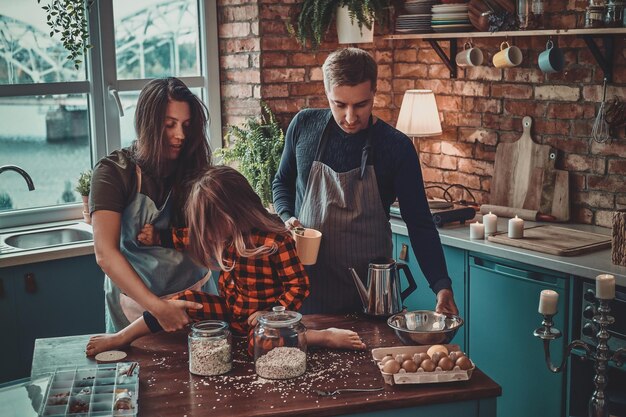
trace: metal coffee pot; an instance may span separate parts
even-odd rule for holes
[[[403,308],[403,301],[413,292],[418,288],[408,266],[403,263],[397,263],[393,258],[377,258],[369,262],[367,282],[367,287],[364,286],[362,281],[353,267],[349,269],[355,283],[363,305],[363,311],[367,314],[377,316],[389,316],[400,312]],[[404,270],[409,285],[408,288],[401,292],[400,281],[398,270]]]

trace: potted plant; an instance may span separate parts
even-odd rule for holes
[[[228,146],[217,151],[216,155],[223,158],[224,163],[235,162],[239,171],[244,175],[261,199],[264,205],[271,210],[272,196],[272,182],[278,167],[284,146],[284,133],[271,110],[263,101],[261,105],[262,110],[260,118],[249,118],[242,127],[234,126],[228,126],[225,139]]]
[[[301,45],[305,45],[308,40],[314,50],[319,47],[332,22],[336,18],[339,39],[339,43],[356,43],[372,41],[374,21],[382,27],[386,26],[390,7],[393,0],[303,0],[298,11],[289,25],[289,30]],[[367,34],[367,38],[358,36]]]
[[[88,200],[90,191],[90,187],[92,176],[92,170],[88,170],[81,173],[79,177],[76,185],[75,190],[81,195],[83,203],[83,216],[84,220],[87,224],[91,224],[89,209],[88,204]]]

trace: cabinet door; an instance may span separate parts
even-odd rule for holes
[[[436,306],[436,297],[430,288],[429,284],[421,270],[411,247],[409,236],[397,235],[395,241],[395,256],[397,260],[408,264],[417,284],[417,290],[410,295],[405,299],[404,304],[408,310],[434,310]],[[455,299],[461,317],[465,319],[465,301],[466,251],[446,246],[443,246],[444,254],[449,276],[451,277]],[[465,348],[465,325],[458,331],[451,343],[459,344],[463,351]],[[402,283],[402,291],[408,286],[403,278]]]
[[[9,275],[8,269],[2,269],[0,272],[0,332],[3,336],[0,345],[0,383],[20,378],[24,376],[20,371],[19,363],[15,358],[19,358],[19,345],[16,337],[17,331],[17,315],[15,299],[15,279]]]
[[[510,417],[549,416],[562,416],[565,390],[565,374],[552,374],[546,367],[542,341],[533,336],[533,331],[541,325],[542,316],[537,312],[540,292],[544,289],[553,289],[559,293],[558,314],[554,317],[555,327],[565,333],[562,338],[552,341],[550,347],[554,363],[561,363],[564,341],[568,340],[566,322],[568,315],[568,280],[528,266],[469,255],[469,308],[470,324],[468,328],[469,356],[479,368],[502,386],[502,396],[497,399],[498,415]]]
[[[21,368],[30,371],[35,339],[42,338],[104,332],[104,308],[103,273],[97,265],[94,256],[83,256],[16,267],[14,275],[17,276],[17,294]]]

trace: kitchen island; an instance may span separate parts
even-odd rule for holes
[[[393,408],[393,416],[496,417],[496,397],[501,395],[501,387],[477,368],[469,381],[437,384],[385,386],[382,376],[371,357],[371,348],[402,345],[385,321],[372,319],[362,315],[309,315],[303,321],[308,328],[340,327],[357,331],[368,346],[367,350],[360,352],[309,348],[307,374],[294,380],[272,381],[256,377],[253,361],[245,353],[245,342],[243,338],[233,339],[236,346],[232,371],[223,376],[199,377],[188,373],[187,332],[163,333],[143,337],[124,350],[129,354],[125,361],[138,361],[140,366],[139,416],[332,416],[336,415],[387,416]],[[36,340],[32,374],[37,375],[63,366],[92,367],[97,365],[93,359],[84,357],[84,348],[89,336],[72,336]],[[331,390],[342,387],[361,388],[385,387],[381,392],[344,393],[327,397],[319,397],[314,390]]]

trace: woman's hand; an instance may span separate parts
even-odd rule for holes
[[[139,243],[145,246],[156,246],[161,245],[160,236],[158,232],[152,224],[145,224],[137,236],[137,239]]]
[[[455,303],[452,290],[448,289],[441,289],[437,294],[437,303],[435,311],[438,313],[450,315],[458,315],[458,309]]]
[[[202,304],[191,301],[181,300],[161,300],[157,307],[150,311],[159,322],[164,331],[169,332],[180,330],[192,321],[187,312],[187,310],[197,310],[203,308]]]

